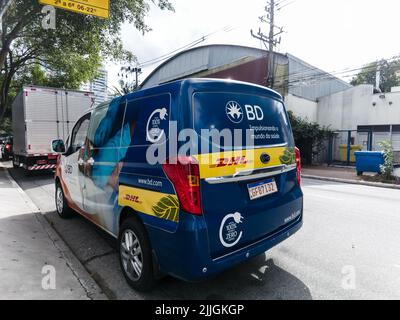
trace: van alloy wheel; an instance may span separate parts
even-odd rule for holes
[[[61,218],[66,219],[72,218],[74,216],[74,212],[68,205],[67,201],[66,201],[64,193],[60,183],[56,183],[55,194],[55,204],[57,213]]]
[[[63,211],[64,203],[63,194],[62,190],[60,186],[57,187],[56,200],[56,205],[58,213],[61,214]]]
[[[124,270],[128,276],[131,280],[135,281],[139,280],[142,274],[143,264],[143,259],[141,246],[137,236],[132,230],[128,229],[123,232],[121,244],[120,253]]]

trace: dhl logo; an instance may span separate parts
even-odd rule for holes
[[[244,166],[252,162],[245,157],[247,156],[241,156],[237,157],[223,158],[217,159],[216,164],[210,165],[210,168],[217,168],[233,166],[238,166],[242,165]]]
[[[131,195],[128,194],[124,195],[124,200],[135,203],[141,203],[140,200],[139,196]]]

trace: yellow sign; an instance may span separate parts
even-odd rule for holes
[[[100,17],[105,18],[109,18],[109,0],[39,0],[40,4],[50,5],[59,8],[76,12],[83,14],[91,15]]]

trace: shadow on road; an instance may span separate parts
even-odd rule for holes
[[[293,275],[276,265],[273,259],[268,259],[268,253],[257,257],[247,262],[206,281],[198,283],[187,283],[171,278],[167,278],[159,283],[159,287],[153,293],[146,298],[160,298],[158,294],[162,291],[169,293],[169,298],[178,299],[217,300],[234,300],[238,299],[255,300],[311,300],[312,298],[310,291],[304,283]]]
[[[77,216],[70,220],[61,220],[55,212],[48,212],[46,217],[89,271],[110,299],[177,299],[210,300],[262,299],[280,300],[294,299],[308,300],[312,299],[310,291],[302,281],[276,264],[274,260],[268,258],[268,253],[256,257],[245,263],[231,269],[205,281],[196,283],[189,283],[168,276],[160,280],[157,286],[152,292],[144,294],[135,292],[127,284],[120,269],[115,240],[103,231],[81,217]]]

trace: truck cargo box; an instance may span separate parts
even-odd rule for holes
[[[55,139],[61,139],[66,140],[74,124],[85,111],[92,107],[94,100],[94,94],[90,92],[30,86],[25,86],[17,96],[14,101],[12,107],[12,122],[14,138],[14,158],[13,163],[15,167],[21,166],[28,170],[34,170],[51,169],[55,167],[56,161],[56,155],[52,153],[51,146],[51,141]]]

